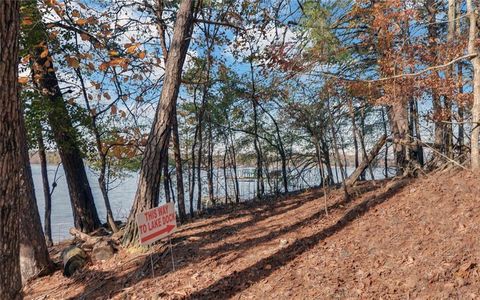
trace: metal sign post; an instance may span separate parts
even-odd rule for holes
[[[153,278],[155,277],[154,270],[153,257],[152,259],[153,255],[153,252],[150,256],[151,267],[152,271],[152,278]]]
[[[173,248],[171,241],[171,237],[169,236],[170,251],[171,255],[172,265],[173,271],[175,271],[175,265],[174,261]]]

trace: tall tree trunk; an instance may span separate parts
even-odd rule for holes
[[[0,124],[0,170],[2,170],[0,185],[0,247],[1,251],[0,268],[0,299],[21,299],[21,280],[19,255],[20,247],[20,226],[19,217],[22,207],[19,195],[24,194],[25,186],[23,167],[22,161],[29,158],[22,155],[26,152],[26,141],[19,138],[25,135],[21,104],[18,94],[18,87],[17,80],[18,74],[17,65],[18,61],[19,15],[19,1],[0,1],[0,39],[2,43],[0,50],[0,116],[2,120]]]
[[[362,158],[365,159],[368,155],[366,150],[365,141],[365,107],[361,107],[361,116],[360,120],[361,130],[358,129],[358,127],[356,128],[362,151]],[[369,163],[368,168],[370,174],[371,180],[375,180],[375,178],[371,163],[370,165]],[[362,172],[363,179],[365,179],[365,172],[366,171]]]
[[[464,161],[465,159],[463,156],[464,151],[465,139],[465,133],[464,126],[463,121],[464,123],[464,118],[465,108],[463,104],[459,103],[458,106],[458,145],[460,161]],[[461,62],[457,66],[457,79],[458,91],[459,93],[463,93],[463,67]]]
[[[282,139],[280,133],[280,129],[277,121],[275,117],[266,109],[259,103],[259,105],[264,112],[269,116],[271,120],[274,125],[275,129],[277,143],[276,147],[279,153],[281,161],[282,169],[282,180],[284,191],[284,193],[288,193],[288,179],[287,162],[286,155]]]
[[[234,177],[235,197],[235,202],[238,204],[240,201],[240,190],[238,176],[237,167],[236,152],[235,147],[233,142],[233,138],[231,135],[231,145],[230,150],[231,148],[231,154],[232,166],[234,173]]]
[[[48,176],[47,161],[41,123],[39,122],[36,132],[37,138],[38,150],[40,161],[41,168],[42,182],[44,197],[45,204],[44,219],[44,234],[46,243],[49,247],[53,245],[52,233],[51,228],[51,198],[49,182]]]
[[[381,107],[381,114],[383,127],[385,136],[388,136],[387,124],[387,120],[385,110],[387,108]],[[388,144],[385,145],[384,165],[385,178],[387,178],[389,177],[388,170]],[[388,114],[388,109],[387,112]]]
[[[180,222],[181,223],[185,222],[186,218],[185,203],[185,199],[183,177],[183,173],[179,139],[178,128],[177,112],[175,108],[174,116],[172,126],[172,137],[171,135],[174,150],[174,154],[176,174],[176,185],[178,204],[177,202],[178,207]],[[163,54],[164,62],[166,66],[168,56],[168,51],[166,43],[165,32],[167,27],[163,19],[164,4],[163,0],[157,0],[157,8],[155,12],[157,17],[157,27],[159,32],[160,42]]]
[[[260,148],[258,134],[258,117],[257,104],[255,99],[252,99],[253,110],[254,118],[253,127],[254,125],[254,147],[256,155],[256,181],[257,191],[256,196],[259,200],[264,194],[264,190],[263,171],[263,161],[262,154]]]
[[[196,180],[196,159],[195,161],[196,156],[195,154],[197,139],[199,129],[199,125],[197,122],[197,124],[192,145],[191,150],[191,158],[192,162],[191,167],[191,172],[189,190],[189,195],[190,213],[190,217],[192,217],[193,219],[194,213],[194,195]],[[195,100],[195,96],[194,94],[194,98]]]
[[[357,134],[357,128],[355,114],[353,108],[353,104],[351,99],[349,99],[348,102],[349,112],[352,124],[352,135],[354,147],[354,161],[355,169],[358,168],[359,162],[359,157],[358,153],[359,151],[358,147]],[[364,179],[363,172],[362,174],[362,179]]]
[[[201,171],[203,156],[202,158],[203,152],[203,135],[202,120],[203,116],[202,115],[199,119],[199,129],[198,140],[199,138],[198,144],[199,144],[197,156],[198,157],[197,166],[197,187],[198,185],[197,194],[197,213],[201,211],[202,207],[202,176]],[[206,103],[202,103],[202,111],[205,104]]]
[[[330,102],[328,98],[327,99],[327,109],[329,113],[330,125],[334,149],[334,153],[336,157],[336,161],[338,162],[340,170],[342,182],[342,186],[344,191],[344,195],[347,200],[349,197],[348,188],[345,181],[346,177],[345,170],[344,170],[340,156],[336,133],[334,120],[333,119],[332,110],[330,106]]]
[[[77,133],[73,125],[64,101],[57,79],[53,62],[53,58],[48,51],[48,44],[45,42],[48,38],[46,30],[42,22],[41,15],[38,10],[36,1],[30,0],[24,3],[24,10],[33,21],[33,25],[28,26],[27,34],[29,40],[34,47],[31,51],[32,57],[32,73],[35,74],[35,83],[49,101],[48,106],[48,120],[53,133],[53,137],[57,145],[65,173],[71,201],[75,227],[84,232],[91,232],[99,227],[100,223],[80,150],[77,143]]]
[[[479,149],[480,119],[480,57],[476,54],[471,60],[473,67],[473,96],[472,119],[471,146],[471,163],[473,171],[480,171],[480,156]],[[472,55],[478,53],[478,48],[475,44],[478,37],[476,19],[477,21],[476,10],[472,4],[472,0],[467,0],[467,10],[469,17],[469,30],[468,49],[468,53]]]
[[[214,147],[211,120],[209,115],[208,122],[209,120],[208,133],[208,147],[207,168],[208,189],[209,199],[209,200],[211,204],[215,204],[214,192],[213,181],[213,149]]]
[[[185,201],[184,187],[183,176],[183,171],[181,154],[180,149],[180,143],[178,129],[178,123],[177,119],[176,108],[175,110],[173,121],[172,132],[172,140],[174,153],[176,176],[176,180],[177,202],[178,208],[180,221],[181,223],[185,222],[186,218]]]
[[[0,169],[2,170],[0,188],[0,245],[1,249],[0,270],[0,298],[11,299],[21,298],[19,291],[21,282],[25,283],[31,278],[49,273],[52,267],[44,237],[33,186],[32,172],[30,166],[22,104],[18,96],[17,79],[18,75],[17,62],[18,64],[19,1],[2,1],[0,5],[0,39],[2,43],[0,50],[0,114],[2,121],[0,125]]]
[[[436,19],[437,9],[437,5],[436,0],[426,0],[425,5],[426,9],[428,13],[427,20],[427,24],[429,43],[428,48],[429,46],[430,55],[432,58],[431,65],[433,66],[437,65],[438,60],[437,57],[438,35],[438,24]],[[432,96],[433,112],[435,126],[434,135],[434,142],[437,150],[443,153],[445,149],[444,138],[444,125],[442,122],[443,118],[441,100],[436,90],[436,88],[432,88],[431,91]],[[437,70],[432,73],[437,77],[439,77]]]
[[[445,138],[445,142],[446,154],[449,158],[453,158],[453,127],[451,122],[452,120],[452,106],[453,100],[445,95],[445,109],[447,118],[442,121],[448,121],[444,124]],[[456,2],[455,4],[456,0],[448,0],[448,24],[447,43],[451,45],[453,42],[455,34]],[[455,65],[452,65],[447,68],[446,73],[446,79],[453,83],[453,76]]]
[[[165,158],[162,164],[163,164],[163,178],[164,190],[166,204],[171,202],[170,188],[169,183],[169,178],[168,151],[168,147],[165,154]]]
[[[180,86],[182,69],[188,49],[193,28],[194,0],[185,0],[181,2],[174,27],[174,32],[165,69],[165,77],[161,95],[152,128],[149,135],[145,149],[140,171],[140,177],[134,202],[128,219],[123,241],[124,245],[138,244],[138,233],[135,218],[137,214],[145,210],[151,209],[158,198],[161,173],[162,160],[165,156],[169,143],[170,132]]]
[[[418,141],[421,141],[421,137],[420,126],[418,108],[418,102],[416,99],[412,99],[411,114],[414,125],[414,127],[415,131],[413,136],[416,138],[415,144],[416,159],[420,165],[421,166],[425,165],[424,164],[424,156],[423,147],[421,143]]]
[[[458,140],[459,157],[462,162],[466,159],[463,155],[465,142],[464,119],[464,115],[465,109],[464,104],[458,103],[458,135],[457,142]],[[457,67],[457,86],[459,94],[463,93],[463,62],[458,62]],[[456,20],[456,35],[458,39],[462,35],[460,23],[462,19],[458,18]],[[456,2],[456,15],[460,16],[462,13],[462,1],[458,1],[460,2]]]
[[[227,163],[228,145],[228,141],[229,140],[225,139],[225,149],[223,159],[223,173],[225,197],[225,204],[227,204],[229,199],[228,188],[228,183],[226,167],[227,167]]]

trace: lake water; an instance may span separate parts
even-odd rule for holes
[[[70,237],[68,231],[73,225],[72,209],[70,203],[68,189],[62,167],[60,166],[57,173],[57,185],[52,196],[52,212],[51,216],[52,230],[52,235],[54,242],[59,241]],[[130,176],[119,182],[112,184],[112,188],[109,193],[113,213],[116,220],[125,220],[128,216],[137,187],[138,174],[133,172]],[[291,191],[315,186],[319,184],[319,171],[315,168],[303,173],[302,177],[295,176],[293,171],[291,175],[289,190]],[[99,186],[97,180],[97,176],[89,169],[87,173],[100,219],[105,222],[106,216],[105,207]],[[32,173],[40,216],[43,223],[44,209],[44,200],[40,165],[32,164]],[[240,188],[240,197],[242,201],[254,198],[256,190],[256,180],[240,180],[239,184]],[[225,196],[223,169],[215,170],[214,182],[215,196],[220,198]],[[265,188],[266,192],[273,191],[281,188],[281,182],[273,180],[272,187],[265,182]],[[49,184],[52,184],[57,169],[56,165],[48,165]],[[207,197],[208,193],[206,179],[206,174],[202,171],[202,193],[203,197]],[[228,187],[227,188],[229,194],[233,199],[233,180],[227,180]],[[383,178],[383,169],[375,169],[374,174],[376,179]],[[188,191],[188,185],[185,186],[187,213],[189,210]],[[163,194],[163,184],[162,182],[160,199],[164,199]],[[353,168],[347,168],[347,174],[353,172]],[[240,168],[239,173],[250,170]],[[188,180],[185,172],[184,180],[187,185]],[[194,190],[195,198],[194,203],[196,203],[197,190]],[[232,175],[227,174],[227,178]],[[160,200],[161,203],[165,201]]]

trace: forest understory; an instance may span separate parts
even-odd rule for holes
[[[321,188],[278,199],[250,202],[222,209],[180,227],[172,238],[175,266],[174,272],[167,243],[158,243],[149,253],[121,250],[112,258],[102,263],[92,263],[69,278],[64,277],[60,269],[50,276],[39,278],[24,286],[25,299],[306,299],[358,298],[365,299],[478,299],[480,295],[480,245],[478,237],[480,216],[478,179],[469,171],[450,170],[425,175],[417,179],[398,179],[359,183],[350,190],[351,198],[345,199],[342,189],[330,190],[327,197],[328,216],[325,212],[325,201]],[[54,259],[58,260],[58,253],[67,241],[50,249]],[[154,275],[151,270],[150,256],[155,266]]]

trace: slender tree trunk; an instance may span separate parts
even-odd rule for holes
[[[458,124],[458,135],[457,142],[458,140],[459,157],[462,162],[466,159],[463,155],[464,151],[465,139],[464,120],[464,116],[465,108],[463,104],[458,103],[458,119],[459,117]],[[463,93],[463,62],[458,62],[457,67],[457,86],[459,94]],[[462,35],[460,23],[461,22],[460,18],[456,18],[456,35],[458,39]],[[456,15],[460,16],[462,14],[461,7],[462,1],[456,3]]]
[[[463,156],[464,151],[465,139],[464,121],[464,117],[465,109],[463,104],[458,104],[458,119],[459,117],[458,123],[459,121],[458,128],[458,145],[460,161],[464,161],[465,159]],[[457,81],[458,89],[459,93],[463,93],[463,67],[461,63],[460,62],[457,66]]]
[[[194,205],[193,206],[196,177],[196,162],[195,158],[196,158],[195,154],[197,139],[199,127],[198,122],[197,124],[191,150],[191,157],[192,161],[191,168],[191,173],[189,189],[189,197],[190,211],[190,215],[193,219],[194,213],[194,209],[193,211]]]
[[[269,116],[273,124],[274,124],[277,142],[277,146],[276,147],[279,153],[281,161],[282,169],[282,179],[284,191],[284,193],[288,193],[288,179],[287,162],[284,145],[280,134],[280,129],[278,123],[271,113],[261,105],[259,103],[259,105],[264,112]]]
[[[176,173],[176,184],[177,198],[177,202],[179,213],[180,222],[182,223],[186,221],[185,198],[183,176],[183,169],[180,148],[180,143],[178,129],[178,124],[176,110],[175,110],[172,129],[172,140],[174,152],[175,165]]]
[[[337,140],[332,113],[332,111],[330,107],[330,102],[328,98],[327,99],[327,109],[329,113],[330,125],[334,149],[334,153],[336,157],[336,161],[337,161],[339,165],[344,193],[345,198],[348,199],[349,197],[348,189],[345,181],[346,177],[345,171],[342,164],[339,151]]]
[[[202,178],[201,171],[203,156],[202,158],[203,152],[203,137],[202,122],[200,118],[199,123],[199,132],[198,136],[199,140],[199,144],[197,156],[198,156],[197,173],[197,187],[198,185],[197,194],[197,213],[201,211],[202,209]],[[201,105],[204,106],[204,104]]]
[[[327,183],[325,184],[332,185],[335,183],[333,174],[331,161],[330,156],[329,145],[328,145],[326,140],[325,139],[325,133],[321,132],[320,134],[319,141],[320,139],[321,152],[323,157],[323,161],[325,165],[324,171],[325,169],[327,179]]]
[[[194,0],[185,0],[180,3],[174,28],[173,36],[165,69],[165,77],[161,95],[152,128],[149,135],[145,149],[140,171],[140,177],[134,202],[127,223],[123,240],[124,245],[130,245],[138,243],[138,233],[135,218],[138,213],[152,208],[158,198],[161,174],[161,163],[165,156],[169,144],[169,140],[172,121],[174,114],[181,81],[181,75],[193,28],[194,4]]]
[[[355,114],[354,112],[352,100],[348,100],[349,112],[352,124],[352,135],[354,147],[354,161],[355,169],[358,168],[359,163],[359,159],[358,152],[359,152],[358,148],[357,133],[358,129],[357,128]],[[362,179],[364,179],[363,173],[362,175]]]
[[[228,191],[228,187],[227,170],[226,172],[227,164],[228,145],[228,141],[229,140],[225,139],[225,147],[223,159],[223,173],[225,197],[225,204],[229,203],[228,202],[229,196]]]
[[[168,152],[168,147],[165,154],[165,159],[162,164],[163,164],[163,179],[164,189],[165,199],[166,203],[170,203],[171,201],[170,189],[169,184],[169,179]]]
[[[453,100],[445,95],[445,103],[446,119],[443,120],[448,122],[444,124],[445,136],[445,142],[446,154],[449,158],[453,158],[453,136],[452,115],[452,106]],[[448,0],[448,24],[447,43],[452,44],[454,39],[455,33],[456,4],[456,0]],[[453,82],[453,76],[455,65],[452,64],[446,71],[446,78],[452,82]]]
[[[29,158],[22,155],[26,150],[26,141],[19,138],[25,135],[21,104],[18,94],[18,86],[17,82],[18,72],[17,68],[19,48],[18,44],[19,32],[19,1],[0,1],[0,39],[2,43],[0,50],[0,115],[2,120],[0,124],[0,170],[2,170],[0,185],[0,247],[1,251],[0,268],[0,299],[21,299],[21,279],[19,255],[20,247],[20,227],[19,216],[22,212],[22,204],[25,200],[19,199],[19,195],[24,194],[25,186],[23,167],[23,161]]]
[[[429,46],[430,55],[432,58],[431,65],[433,66],[437,65],[438,28],[438,24],[436,19],[437,9],[437,5],[436,0],[426,0],[425,5],[428,13],[427,20],[427,24],[429,43],[428,48]],[[444,133],[444,125],[442,122],[443,118],[441,100],[436,90],[436,88],[432,88],[431,91],[432,96],[433,112],[435,126],[434,135],[434,142],[437,149],[441,153],[445,152]],[[437,71],[432,73],[437,77],[440,77]]]
[[[213,149],[214,147],[212,130],[211,125],[210,117],[209,116],[208,137],[208,145],[207,172],[208,186],[209,200],[211,204],[215,204],[214,192],[213,179]]]
[[[480,57],[477,55],[470,59],[473,66],[473,96],[472,119],[471,146],[471,163],[473,171],[480,171],[480,157],[479,148],[480,118]],[[469,15],[469,28],[468,51],[469,54],[477,54],[478,48],[475,43],[478,38],[476,19],[477,20],[476,10],[472,3],[472,0],[467,0],[467,11]]]
[[[387,108],[382,107],[381,110],[382,122],[385,136],[388,136],[387,124],[387,120],[385,110]],[[385,148],[384,165],[385,178],[387,178],[389,177],[388,170],[388,144],[385,144]]]
[[[44,234],[46,243],[49,247],[53,245],[52,233],[51,228],[51,198],[49,182],[48,176],[47,161],[43,136],[42,128],[40,122],[39,122],[36,133],[37,137],[38,151],[40,160],[42,179],[43,190],[44,196],[45,205],[44,220]]]
[[[235,146],[234,148],[233,143],[231,147],[232,159],[233,165],[232,165],[234,173],[235,193],[235,202],[238,203],[240,202],[240,192],[238,176],[237,168],[236,155]]]

